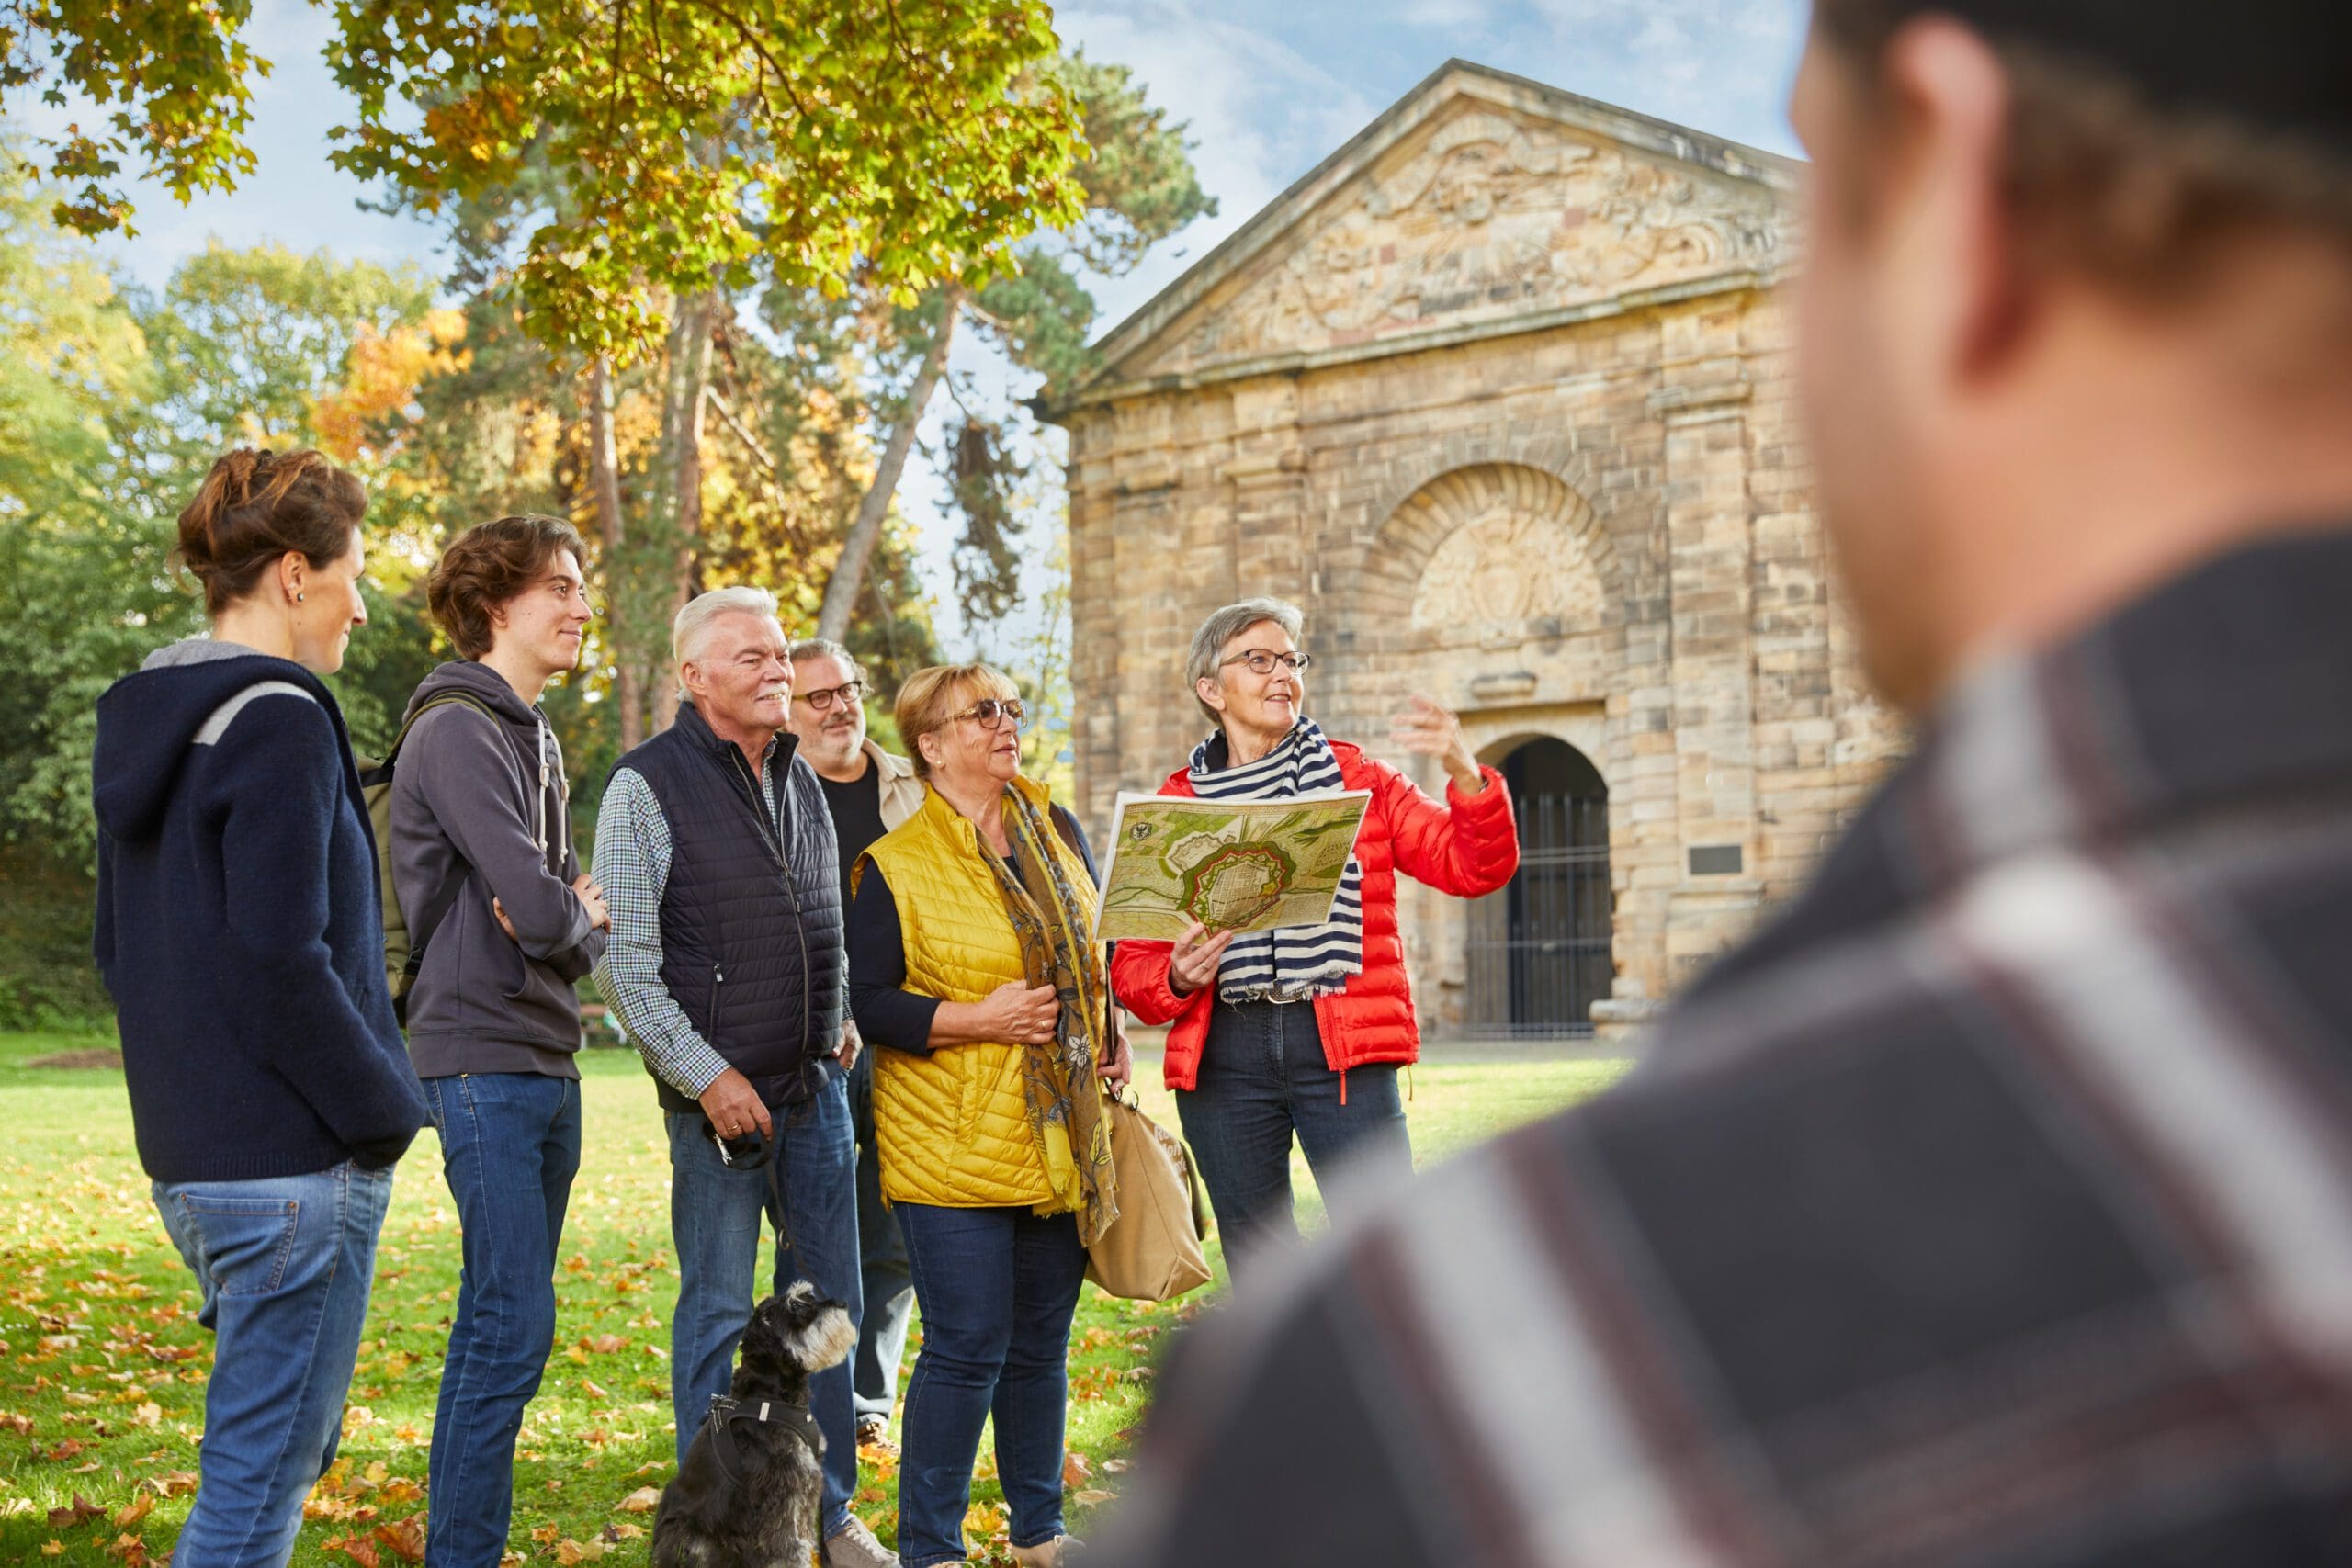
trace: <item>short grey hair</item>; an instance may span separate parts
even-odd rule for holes
[[[792,643],[788,650],[788,660],[796,664],[807,660],[827,658],[838,660],[851,671],[854,679],[863,683],[867,681],[867,674],[862,663],[845,645],[830,638],[820,637],[813,637]]]
[[[1278,625],[1295,643],[1301,637],[1304,615],[1295,604],[1270,597],[1256,597],[1222,607],[1206,618],[1193,637],[1187,669],[1187,687],[1213,726],[1222,724],[1222,716],[1198,696],[1198,682],[1203,679],[1219,678],[1219,657],[1226,644],[1253,626],[1269,622]]]
[[[690,695],[683,681],[683,668],[695,658],[712,624],[729,614],[748,614],[780,621],[778,603],[771,591],[754,586],[738,585],[709,591],[687,602],[674,616],[672,630],[672,662],[678,680],[678,696],[683,701]]]

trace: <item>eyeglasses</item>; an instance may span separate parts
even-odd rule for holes
[[[796,694],[796,700],[806,701],[818,714],[829,711],[838,703],[846,708],[859,705],[866,687],[862,681],[853,681],[837,687],[818,690],[804,694]]]
[[[999,728],[1006,719],[1017,728],[1024,720],[1025,711],[1021,702],[1015,699],[986,698],[976,702],[972,706],[949,716],[949,722],[970,718],[977,719],[984,728],[993,730]]]
[[[1252,672],[1261,675],[1270,674],[1278,664],[1285,666],[1294,673],[1305,671],[1313,661],[1311,656],[1302,651],[1277,654],[1265,649],[1250,649],[1220,660],[1220,667],[1238,662],[1247,664]]]

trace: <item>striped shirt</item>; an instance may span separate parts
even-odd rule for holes
[[[1102,1559],[1131,1568],[1208,1562],[1638,1568],[2174,1568],[2352,1562],[2352,533],[2291,538],[2244,550],[2178,580],[2064,647],[1979,670],[1940,709],[1914,755],[1826,861],[1814,886],[1677,1005],[1630,1080],[1589,1105],[1506,1136],[1423,1179],[1178,1348]]]

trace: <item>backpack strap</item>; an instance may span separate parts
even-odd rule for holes
[[[423,919],[412,929],[410,951],[403,970],[402,984],[394,997],[404,1024],[406,994],[420,974],[428,941],[452,909],[473,869],[460,856],[457,857],[443,884],[423,911]],[[379,768],[379,776],[389,778],[410,730],[424,716],[436,708],[450,705],[468,705],[497,725],[499,716],[485,704],[462,693],[448,693],[433,697],[406,717]]]

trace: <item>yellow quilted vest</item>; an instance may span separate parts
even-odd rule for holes
[[[874,1111],[885,1199],[951,1207],[1058,1204],[1025,1111],[1021,1067],[1023,1048],[1016,1044],[973,1043],[942,1048],[927,1057],[879,1047],[875,1059]],[[907,990],[958,1003],[978,1003],[1002,984],[1025,977],[1018,944],[974,826],[928,785],[919,811],[865,852],[854,875],[863,875],[867,862],[878,866],[888,883],[902,925]],[[1050,832],[1047,839],[1092,918],[1092,884],[1081,861]],[[1046,814],[1049,801],[1044,787],[1022,777],[1013,783]]]

